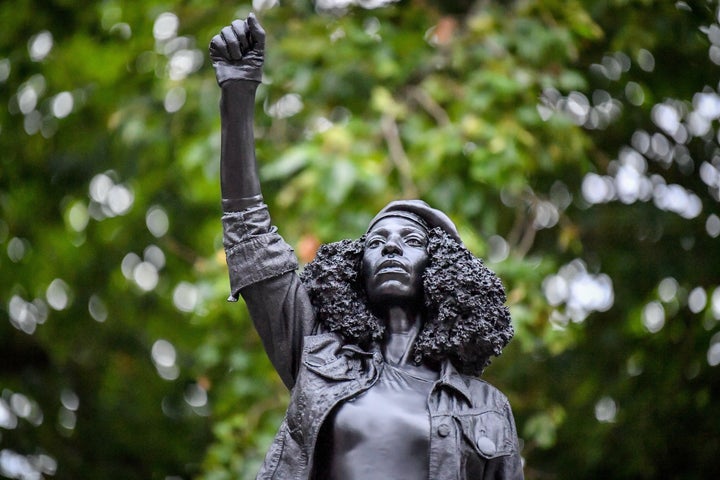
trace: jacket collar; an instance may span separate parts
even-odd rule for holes
[[[447,359],[440,364],[440,377],[436,385],[450,388],[459,394],[470,404],[472,404],[470,391],[468,386],[462,375],[458,371],[451,361]],[[369,351],[365,350],[354,344],[346,344],[342,345],[342,349],[348,351],[367,356],[373,356],[384,362],[380,347],[377,343],[373,343]]]
[[[467,384],[462,376],[453,365],[450,360],[446,359],[441,363],[440,374],[440,378],[437,384],[451,388],[461,395],[470,404],[472,404],[470,391]]]

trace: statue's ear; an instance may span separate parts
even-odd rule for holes
[[[353,251],[356,252],[356,258],[354,259],[358,276],[357,281],[364,294],[364,276],[363,263],[362,261],[364,253],[364,248],[366,239],[366,235],[364,233],[362,236],[353,242]]]

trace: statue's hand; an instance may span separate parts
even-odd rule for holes
[[[265,31],[251,12],[246,20],[234,20],[230,26],[223,27],[221,33],[212,38],[209,48],[210,57],[215,70],[218,83],[220,85],[229,80],[247,80],[260,82],[262,78],[262,67],[264,59]]]

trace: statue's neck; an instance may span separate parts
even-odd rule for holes
[[[412,347],[420,331],[422,324],[422,318],[421,314],[412,309],[401,307],[390,307],[386,313],[385,317],[387,330],[383,346],[383,350],[386,360],[393,365],[403,365],[412,362]]]

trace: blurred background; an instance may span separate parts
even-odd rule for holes
[[[232,20],[255,10],[268,33],[265,79],[257,94],[257,144],[265,195],[276,225],[306,263],[321,243],[360,236],[374,213],[392,199],[418,196],[451,215],[467,245],[505,281],[517,337],[483,376],[508,395],[514,408],[528,479],[708,479],[720,476],[720,159],[719,128],[720,32],[717,1],[625,0],[316,0],[234,2],[195,0],[17,0],[0,4],[0,477],[14,479],[252,479],[284,413],[288,395],[266,358],[242,303],[230,304],[220,225],[218,88],[205,51],[211,37]]]

